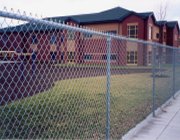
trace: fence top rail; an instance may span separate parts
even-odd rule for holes
[[[120,35],[114,35],[109,33],[105,33],[98,31],[93,30],[91,29],[83,28],[75,26],[72,26],[56,22],[50,21],[44,19],[40,19],[25,15],[18,14],[10,12],[0,10],[0,17],[8,18],[12,19],[25,21],[28,22],[34,22],[34,23],[46,25],[58,28],[62,28],[67,30],[71,30],[79,32],[92,34],[101,36],[106,37],[113,38],[121,40],[129,41],[130,42],[141,43],[146,45],[150,45],[154,47],[162,47],[172,49],[178,49],[178,50],[180,49],[172,46],[164,45],[156,42],[144,41],[144,40],[128,38]]]

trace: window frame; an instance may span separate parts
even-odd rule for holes
[[[167,37],[167,32],[163,32],[163,40],[166,41]]]
[[[57,44],[57,36],[55,35],[51,35],[50,42],[50,44]]]
[[[138,25],[136,24],[130,24],[128,25],[127,26],[127,36],[130,38],[138,38]],[[134,34],[131,33],[134,32]]]
[[[111,62],[112,61],[116,61],[117,59],[117,54],[111,54],[110,57]],[[103,59],[101,60],[107,60],[107,54],[103,54],[101,58]]]
[[[37,35],[32,35],[31,38],[32,43],[31,41],[31,43],[35,45],[36,44],[38,44],[38,39]]]
[[[74,62],[75,60],[75,52],[71,51],[69,51],[68,53],[67,51],[67,56],[68,62]]]
[[[128,51],[127,54],[127,64],[137,64],[138,62],[138,56],[137,51]],[[133,55],[131,57],[131,54],[135,54]],[[130,59],[133,58],[132,60]]]
[[[0,37],[2,38],[2,42],[4,46],[8,43],[8,39],[9,39],[7,34],[4,34]],[[7,46],[6,45],[6,47],[7,47]]]
[[[159,39],[160,37],[160,33],[156,33],[156,39]]]
[[[148,32],[148,36],[149,40],[152,40],[153,38],[153,26],[151,25],[149,25]]]
[[[105,33],[113,35],[117,35],[117,30],[107,30],[109,31],[105,31]]]
[[[67,32],[67,39],[70,40],[75,40],[75,31],[69,30]]]
[[[85,54],[84,56],[84,60],[87,61],[88,61],[92,60],[93,56],[92,54]]]

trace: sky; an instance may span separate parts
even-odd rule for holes
[[[34,16],[36,14],[40,17],[64,16],[68,15],[72,15],[89,13],[93,13],[98,12],[112,8],[120,6],[121,7],[138,12],[146,12],[153,11],[157,17],[159,9],[160,9],[160,5],[167,5],[167,13],[166,20],[178,20],[180,25],[180,0],[0,0],[0,11],[1,9],[2,11],[5,6],[9,12],[12,7],[14,11],[20,10],[21,12],[25,11],[27,15],[31,12]]]

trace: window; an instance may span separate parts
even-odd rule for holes
[[[138,38],[138,26],[136,25],[128,25],[128,37],[131,38]]]
[[[163,35],[163,39],[166,40],[166,32],[164,32]]]
[[[153,34],[153,27],[151,26],[149,26],[149,40],[152,40]]]
[[[50,40],[50,44],[56,44],[56,36],[54,35],[52,35]]]
[[[174,40],[177,41],[177,37],[178,39],[177,35],[174,35]]]
[[[87,53],[84,57],[84,60],[91,60],[92,59],[92,55],[88,54]]]
[[[107,60],[107,55],[105,54],[106,55],[102,55],[102,60]]]
[[[150,50],[148,53],[148,64],[151,64],[152,60],[152,52]]]
[[[156,33],[156,38],[159,39],[159,33]]]
[[[57,52],[50,52],[51,58],[51,60],[55,60],[56,58]]]
[[[63,30],[59,31],[61,32],[60,39],[61,43],[63,43],[64,42],[65,34]]]
[[[5,33],[2,37],[2,41],[5,46],[8,41],[8,37]]]
[[[109,31],[105,31],[105,33],[112,34],[116,35],[117,33],[117,31],[116,30],[113,30]]]
[[[62,52],[61,55],[61,60],[64,60],[64,52]]]
[[[127,63],[130,64],[137,64],[137,51],[129,51],[131,52],[127,52]]]
[[[31,59],[34,61],[36,59],[37,53],[33,51],[32,56],[31,54]]]
[[[62,34],[60,39],[62,44],[64,41],[64,35],[63,36]]]
[[[112,54],[110,57],[111,60],[116,60],[117,58],[116,59],[116,54]],[[107,60],[107,55],[105,54],[103,55],[102,56],[102,60]]]
[[[92,34],[88,33],[83,33],[83,36],[86,38],[91,38],[92,36]]]
[[[116,60],[116,55],[114,54],[111,55],[111,60]]]
[[[75,38],[75,32],[71,31],[68,31],[68,35],[67,33],[68,37],[67,36],[68,40],[74,40]]]
[[[36,35],[32,35],[32,44],[37,44],[38,42],[37,36]]]
[[[73,62],[74,60],[75,53],[73,52],[68,52],[68,62]]]

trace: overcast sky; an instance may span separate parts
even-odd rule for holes
[[[6,9],[10,9],[13,8],[16,12],[19,8],[21,12],[22,11],[26,11],[28,13],[32,12],[30,13],[36,14],[40,16],[46,17],[55,16],[61,16],[78,14],[91,13],[98,12],[119,6],[124,8],[138,12],[143,12],[152,11],[156,14],[160,8],[160,4],[163,3],[165,6],[166,2],[168,6],[166,19],[169,20],[178,20],[180,24],[180,0],[0,0],[0,9],[2,10],[4,6],[8,8]]]

